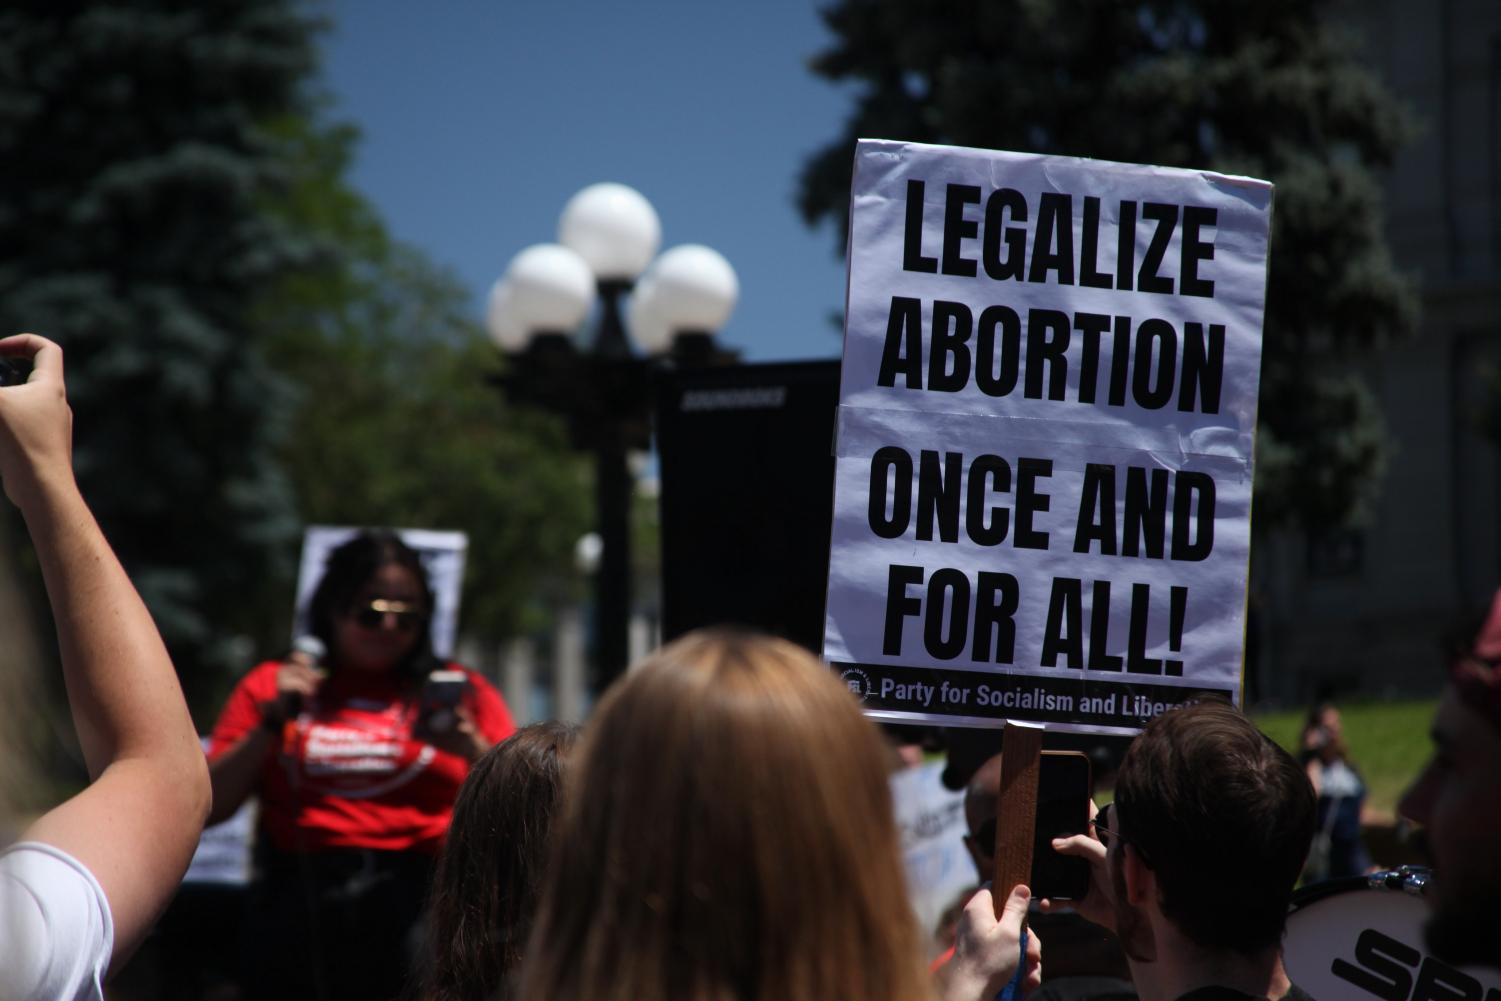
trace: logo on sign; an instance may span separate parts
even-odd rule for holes
[[[1439,998],[1448,998],[1481,1001],[1484,986],[1473,977],[1375,929],[1367,928],[1358,937],[1354,951],[1354,963],[1337,957],[1330,966],[1335,975],[1383,1001],[1428,1001]],[[1498,992],[1492,991],[1489,996],[1494,998]]]
[[[858,668],[850,668],[841,673],[842,679],[856,698],[863,702],[872,690],[869,677],[864,671]]]

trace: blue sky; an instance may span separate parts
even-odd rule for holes
[[[377,205],[393,233],[453,270],[473,293],[476,318],[489,285],[523,246],[556,239],[557,214],[572,193],[595,181],[620,181],[645,193],[662,219],[664,248],[684,242],[706,243],[721,252],[737,270],[742,297],[721,338],[753,360],[837,356],[841,342],[828,317],[842,307],[845,271],[831,231],[805,228],[793,205],[797,173],[808,154],[836,135],[851,103],[848,95],[808,72],[807,62],[829,39],[811,0],[734,3],[723,0],[639,0],[635,3],[444,0],[422,4],[392,0],[333,0],[327,7],[334,23],[324,42],[325,80],[336,101],[334,114],[359,126],[364,134],[352,181]]]

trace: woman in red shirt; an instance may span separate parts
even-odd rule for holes
[[[247,979],[251,997],[334,999],[347,997],[370,1001],[401,996],[417,939],[416,928],[435,856],[451,818],[454,800],[471,763],[515,728],[501,696],[486,680],[456,664],[442,665],[431,652],[430,625],[433,597],[419,556],[390,532],[361,532],[332,552],[309,606],[310,629],[328,652],[319,664],[303,654],[261,664],[247,674],[232,693],[214,730],[209,755],[215,802],[210,824],[228,818],[252,793],[259,798],[258,836],[248,924]],[[430,673],[441,668],[462,673],[463,692],[445,727],[423,694]]]

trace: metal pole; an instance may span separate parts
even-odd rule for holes
[[[618,425],[601,429],[601,439],[596,449],[596,500],[602,551],[596,581],[596,654],[597,662],[596,695],[601,694],[614,680],[624,674],[629,662],[630,575],[631,571],[630,542],[632,483],[627,463],[626,444]],[[593,350],[595,357],[607,363],[629,359],[631,351],[620,313],[620,297],[631,287],[628,281],[611,280],[598,282],[601,306],[600,322]],[[625,420],[623,413],[616,420]]]
[[[596,452],[596,496],[602,551],[596,578],[596,654],[599,673],[596,692],[601,693],[626,670],[629,655],[630,575],[630,519],[631,481],[625,449],[618,436],[602,444]]]

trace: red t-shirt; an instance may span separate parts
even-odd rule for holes
[[[420,701],[408,682],[387,675],[333,672],[306,704],[291,731],[289,742],[268,759],[257,787],[260,804],[260,827],[276,848],[292,853],[340,847],[436,852],[450,823],[454,801],[468,770],[467,761],[412,736]],[[208,754],[211,762],[262,723],[258,704],[275,697],[278,662],[270,661],[251,669],[231,694],[212,733]],[[466,672],[469,684],[462,700],[480,732],[492,742],[507,738],[516,729],[500,693],[480,675],[452,663],[447,668]]]

